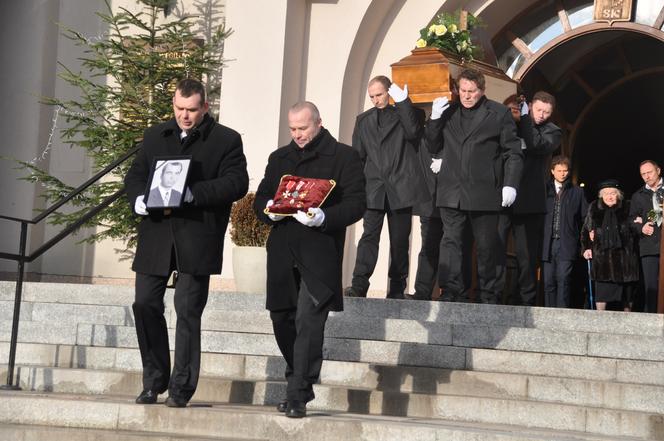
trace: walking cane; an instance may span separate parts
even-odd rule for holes
[[[593,283],[591,275],[591,259],[587,259],[588,278],[589,298],[589,307],[591,310],[595,309],[594,307],[593,288],[592,283]]]

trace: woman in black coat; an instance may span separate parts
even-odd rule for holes
[[[625,200],[617,180],[607,180],[600,183],[599,198],[590,205],[581,234],[581,242],[584,250],[583,254],[584,258],[593,260],[591,275],[596,284],[596,305],[598,310],[606,310],[606,302],[622,302],[625,311],[631,311],[632,294],[639,279],[639,271],[637,241],[634,235],[629,215],[629,203]]]

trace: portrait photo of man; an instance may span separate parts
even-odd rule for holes
[[[176,160],[157,160],[156,163],[146,203],[147,208],[179,207],[181,203],[189,164],[189,159],[178,159]]]

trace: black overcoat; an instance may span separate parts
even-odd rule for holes
[[[591,275],[593,280],[609,282],[621,283],[638,281],[640,276],[637,245],[637,241],[632,228],[632,222],[629,216],[629,201],[619,202],[615,209],[622,247],[605,250],[600,247],[600,237],[603,233],[602,228],[604,216],[608,208],[598,199],[590,204],[581,233],[581,241],[583,250],[592,249],[592,268]],[[589,231],[595,231],[595,240],[590,242]]]
[[[440,211],[438,207],[436,207],[436,198],[437,176],[431,169],[432,158],[433,159],[438,157],[431,154],[424,144],[424,140],[422,140],[419,151],[419,159],[421,172],[425,180],[430,198],[426,201],[418,204],[413,207],[413,215],[419,216],[440,218]]]
[[[192,131],[184,143],[180,142],[180,131],[175,119],[150,127],[145,131],[142,145],[124,180],[129,202],[133,209],[135,200],[144,194],[154,158],[159,156],[192,155],[187,184],[194,197],[193,203],[184,203],[180,209],[174,209],[168,216],[161,210],[151,212],[140,221],[138,228],[138,242],[132,269],[137,272],[155,275],[168,275],[171,258],[171,248],[175,247],[176,265],[179,272],[196,275],[216,274],[221,273],[224,237],[232,203],[245,195],[248,188],[247,166],[240,135],[233,130],[217,123],[207,114],[200,125]]]
[[[466,133],[461,127],[461,105],[457,102],[452,103],[439,119],[428,121],[425,130],[426,144],[432,154],[437,154],[442,151],[442,167],[437,177],[438,181],[436,203],[437,207],[446,207],[474,211],[498,211],[502,209],[502,186],[509,186],[518,190],[523,166],[523,155],[521,151],[521,142],[517,136],[515,123],[509,110],[506,106],[483,97],[477,106],[472,124]]]
[[[560,223],[560,246],[558,259],[572,261],[578,259],[581,255],[579,238],[582,226],[588,209],[588,205],[582,188],[572,184],[568,179],[563,185],[561,192]],[[553,230],[553,213],[556,194],[553,180],[551,178],[546,186],[546,213],[544,219],[544,225],[542,249],[542,261],[551,261],[551,245]]]
[[[272,311],[295,308],[297,304],[298,289],[292,269],[296,266],[315,299],[315,305],[325,305],[336,311],[343,310],[342,283],[342,265],[346,227],[361,219],[366,208],[365,182],[358,153],[350,147],[336,141],[325,128],[302,150],[293,142],[274,151],[269,157],[264,177],[257,190],[254,209],[260,220],[272,226],[267,243],[267,309]],[[325,215],[325,223],[320,227],[306,227],[292,217],[274,222],[263,212],[268,200],[273,199],[281,177],[287,174],[312,178],[335,179],[336,185],[321,207]]]
[[[641,217],[643,223],[631,223],[636,235],[639,239],[639,250],[640,256],[660,255],[660,250],[661,228],[654,223],[654,233],[649,236],[642,234],[642,226],[647,222],[648,216],[648,212],[653,209],[653,204],[652,199],[653,195],[653,191],[648,189],[643,186],[633,194],[630,205],[630,217],[632,221],[637,217]]]
[[[353,148],[357,150],[363,163],[366,182],[367,208],[384,211],[386,195],[391,210],[407,208],[428,200],[429,196],[420,168],[418,154],[420,138],[425,117],[424,111],[413,106],[409,98],[380,110],[374,107],[357,116],[352,139]],[[380,127],[378,123],[379,114],[381,119]]]
[[[512,208],[513,214],[542,214],[546,212],[545,202],[546,198],[546,192],[545,187],[550,175],[551,154],[560,146],[562,135],[561,129],[551,122],[535,125],[530,115],[523,115],[517,125],[517,133],[524,141],[527,147],[524,151],[524,165],[516,199]]]

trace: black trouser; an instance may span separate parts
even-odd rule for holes
[[[207,301],[209,285],[209,275],[199,276],[180,273],[175,289],[174,304],[177,317],[175,336],[175,344],[174,367],[171,375],[170,368],[170,356],[167,326],[164,316],[164,296],[168,277],[136,273],[136,292],[133,307],[137,336],[143,367],[143,388],[161,393],[168,389],[170,396],[189,401],[195,392],[199,376],[200,366],[200,356],[201,316]]]
[[[462,268],[464,244],[464,230],[466,223],[470,223],[476,246],[479,299],[481,303],[497,303],[496,283],[497,237],[498,213],[494,212],[466,211],[452,208],[441,208],[441,216],[444,232],[441,244],[441,273],[440,278],[445,299],[467,301],[467,287],[465,286]]]
[[[418,264],[415,281],[415,291],[414,298],[420,300],[431,300],[434,283],[438,272],[441,240],[443,235],[443,227],[441,219],[437,217],[420,216],[421,238],[421,249],[418,256]]]
[[[644,301],[644,312],[656,313],[657,309],[659,274],[659,255],[653,255],[651,256],[642,256],[641,261],[643,276],[644,292],[645,296]]]
[[[366,296],[370,284],[369,280],[377,264],[380,236],[385,215],[387,215],[390,245],[390,261],[388,274],[390,282],[387,298],[403,298],[409,266],[409,240],[412,224],[412,207],[391,211],[385,199],[386,210],[367,209],[363,218],[363,233],[358,244],[357,255],[353,273],[352,286],[360,295]]]
[[[550,247],[550,256],[548,261],[542,261],[542,272],[544,283],[544,299],[546,307],[552,307],[569,308],[571,304],[570,299],[572,273],[574,261],[559,259],[560,245],[560,239],[552,239]]]
[[[514,241],[514,249],[517,265],[517,274],[521,305],[535,305],[537,290],[537,272],[538,257],[541,253],[541,246],[543,227],[543,215],[539,214],[516,215],[511,213],[511,209],[500,213],[498,224],[498,231],[499,245],[501,249],[498,258],[499,264],[497,268],[497,290],[499,297],[504,290],[506,275],[506,255],[509,231],[512,230]]]
[[[311,401],[314,397],[312,386],[318,379],[322,365],[323,357],[324,330],[329,311],[327,304],[316,308],[304,280],[300,280],[298,295],[297,307],[293,309],[271,311],[270,315],[273,325],[274,334],[279,348],[287,364],[285,375],[287,382],[287,399],[306,402]]]

